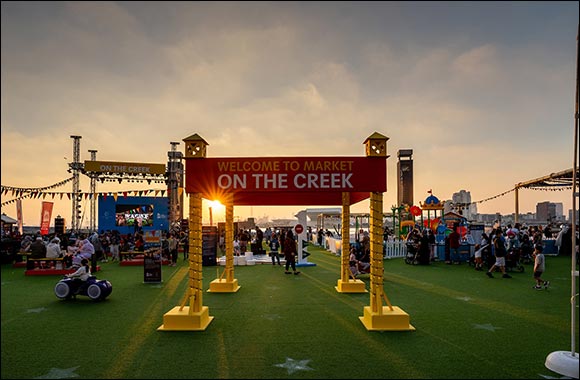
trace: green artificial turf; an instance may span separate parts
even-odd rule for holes
[[[24,268],[2,265],[1,356],[1,378],[225,378],[309,378],[360,379],[411,378],[529,378],[560,377],[544,367],[545,358],[552,351],[570,351],[570,257],[547,257],[546,278],[552,282],[549,290],[533,291],[532,266],[526,265],[525,273],[512,273],[513,279],[489,278],[465,264],[449,265],[439,262],[429,266],[406,265],[403,259],[385,260],[385,291],[392,304],[407,312],[416,331],[392,332],[367,331],[359,319],[370,302],[370,294],[346,294],[336,292],[340,259],[332,254],[311,246],[309,260],[317,266],[300,267],[301,275],[286,275],[282,267],[267,265],[235,266],[235,277],[241,287],[237,293],[203,293],[203,304],[214,318],[204,332],[156,331],[163,323],[163,315],[181,302],[186,290],[188,272],[186,262],[180,260],[178,267],[163,267],[163,283],[143,284],[143,267],[122,267],[117,263],[103,263],[97,277],[113,283],[113,293],[103,302],[93,302],[87,296],[63,302],[52,293],[59,276],[24,276]],[[224,267],[204,267],[204,290],[222,272]],[[369,278],[361,277],[369,289]]]

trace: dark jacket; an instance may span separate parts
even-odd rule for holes
[[[284,246],[283,250],[284,254],[286,260],[290,260],[294,258],[295,257],[297,253],[297,249],[295,240],[291,237],[286,237],[285,241],[284,242]]]
[[[30,257],[34,259],[37,258],[45,258],[46,256],[47,250],[45,244],[40,240],[36,240],[31,244],[30,249]]]

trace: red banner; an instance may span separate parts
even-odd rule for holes
[[[195,158],[186,160],[186,191],[190,193],[197,192],[207,199],[220,200],[227,194],[233,194],[235,205],[342,205],[342,192],[350,192],[350,203],[353,204],[370,197],[370,192],[386,192],[386,157],[321,157],[247,158]]]
[[[40,227],[40,234],[43,235],[48,235],[51,217],[53,206],[53,202],[42,202],[41,220]]]

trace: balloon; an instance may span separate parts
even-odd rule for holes
[[[410,208],[410,212],[413,216],[417,216],[421,215],[421,208],[420,208],[417,206],[413,206]]]

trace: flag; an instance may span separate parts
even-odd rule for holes
[[[16,201],[17,215],[17,223],[19,234],[22,235],[23,233],[23,224],[22,207],[22,203],[21,199],[17,199]]]
[[[53,206],[53,202],[44,202],[43,200],[42,204],[41,221],[40,226],[41,226],[40,230],[40,234],[43,235],[48,235],[51,217]]]

